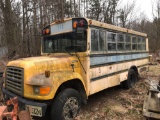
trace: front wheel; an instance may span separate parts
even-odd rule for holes
[[[80,109],[81,103],[81,98],[79,92],[76,90],[72,89],[68,88],[70,89],[66,89],[58,94],[58,95],[55,99],[52,105],[51,110],[51,120],[73,120],[77,115]]]

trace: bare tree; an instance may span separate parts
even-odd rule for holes
[[[101,4],[99,0],[90,0],[89,2],[90,6],[88,12],[89,10],[89,18],[97,20],[99,20],[101,12],[102,12]],[[85,4],[85,3],[84,2],[84,4]]]
[[[117,7],[119,0],[104,0],[102,6],[102,11],[103,17],[102,17],[104,22],[111,24],[115,24],[115,19],[117,15],[116,12],[117,14],[118,8]]]
[[[14,20],[14,16],[13,15],[14,11],[12,11],[12,7],[11,3],[12,4],[10,0],[0,0],[0,7],[2,12],[4,25],[4,32],[5,30],[4,34],[5,32],[4,36],[4,40],[8,41],[7,42],[8,51],[9,57],[15,56],[14,55],[16,52],[16,35],[15,30],[16,24]]]
[[[127,4],[123,6],[124,7],[120,9],[120,13],[118,17],[120,21],[120,24],[119,22],[120,26],[128,28],[131,28],[131,25],[134,20],[135,16],[136,9],[135,11],[136,0],[135,2],[135,0],[130,3],[128,1]]]

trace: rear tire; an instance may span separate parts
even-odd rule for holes
[[[58,94],[59,95],[55,98],[51,108],[51,120],[72,120],[76,117],[79,112],[81,105],[81,99],[80,95],[78,91],[70,88],[69,88],[67,89],[66,89]]]
[[[138,78],[136,72],[132,69],[130,69],[128,73],[128,77],[127,80],[123,82],[123,84],[124,88],[128,89],[133,87]]]

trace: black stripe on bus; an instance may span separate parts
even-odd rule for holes
[[[140,60],[144,59],[148,59],[148,57],[143,57],[145,58],[141,58],[128,60],[116,62],[112,62],[101,64],[94,65],[90,65],[90,68],[100,67],[112,65],[117,64],[123,63],[127,62]]]
[[[91,79],[91,82],[104,78],[118,74],[128,71],[128,69],[124,69],[126,70],[123,70],[112,73],[101,76],[97,77]],[[145,64],[143,65],[137,66],[138,68],[141,67],[148,65],[149,64]]]

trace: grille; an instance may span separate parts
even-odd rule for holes
[[[7,67],[6,73],[6,77],[5,81],[6,83],[6,89],[7,89],[12,92],[20,95],[23,95],[23,76],[24,70],[22,68],[14,67]]]

